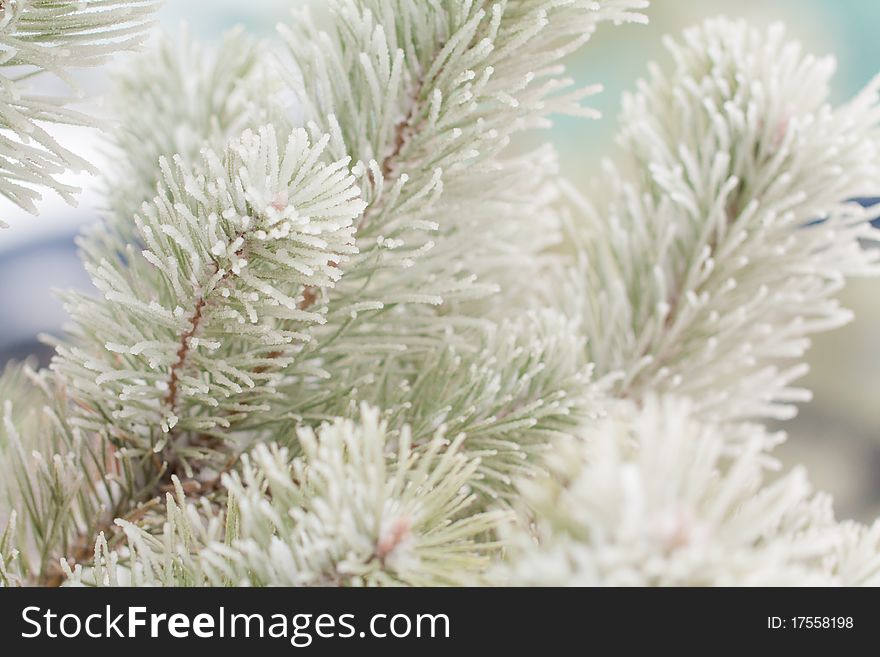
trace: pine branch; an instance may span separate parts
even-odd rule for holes
[[[189,459],[205,459],[213,448],[175,440],[182,430],[222,439],[252,410],[263,410],[274,395],[275,372],[295,362],[300,343],[310,339],[301,327],[325,321],[321,314],[306,310],[306,291],[298,299],[284,292],[291,285],[307,291],[314,281],[330,285],[339,275],[332,264],[350,253],[351,224],[362,206],[343,160],[328,165],[318,162],[324,144],[310,145],[304,132],[294,131],[280,151],[273,129],[246,134],[231,146],[224,161],[208,152],[204,164],[207,175],[190,173],[180,160],[165,169],[167,191],[145,208],[137,223],[144,253],[128,255],[124,265],[93,252],[92,276],[105,298],[98,300],[78,295],[70,297],[69,306],[84,332],[82,346],[60,346],[53,368],[74,380],[96,413],[107,419],[125,435],[125,453],[165,453],[179,469],[190,472]],[[212,371],[210,383],[205,383],[200,371]]]
[[[507,564],[497,570],[497,582],[516,585],[615,586],[845,585],[856,583],[850,577],[855,561],[846,566],[849,540],[842,540],[845,530],[834,521],[829,497],[813,495],[801,469],[770,482],[765,474],[765,437],[758,426],[715,427],[694,418],[692,405],[677,399],[648,397],[638,409],[629,404],[580,437],[559,443],[549,457],[550,475],[521,483],[523,513],[519,524],[506,529]],[[729,444],[739,444],[742,448],[731,454]]]
[[[475,498],[465,491],[475,472],[476,463],[459,455],[460,440],[450,443],[438,434],[425,449],[416,454],[404,429],[390,454],[386,429],[375,410],[363,406],[360,422],[342,421],[322,427],[317,434],[306,428],[299,431],[303,455],[291,460],[287,449],[262,444],[243,458],[242,472],[223,477],[229,503],[224,511],[187,501],[178,481],[175,498],[169,494],[164,520],[165,536],[156,537],[127,521],[117,521],[127,536],[131,559],[124,562],[99,539],[95,568],[65,565],[74,581],[102,585],[132,584],[191,585],[301,585],[455,584],[479,575],[489,563],[486,557],[497,547],[491,542],[475,540],[502,517],[497,513],[460,516]]]
[[[827,103],[827,82],[832,69],[830,61],[800,57],[797,45],[787,45],[778,26],[764,32],[719,19],[685,32],[684,45],[668,42],[676,64],[670,76],[655,68],[650,81],[624,103],[621,136],[629,179],[612,167],[600,183],[611,195],[596,189],[596,198],[611,197],[605,202],[589,202],[574,190],[568,190],[580,216],[581,262],[571,294],[580,299],[593,360],[600,374],[619,373],[618,394],[634,399],[660,389],[695,398],[707,416],[721,420],[747,417],[790,417],[795,410],[791,403],[808,400],[808,393],[789,385],[806,371],[800,362],[783,368],[780,364],[801,359],[809,343],[808,335],[845,324],[851,316],[834,298],[848,276],[876,276],[878,252],[862,244],[877,239],[864,210],[849,199],[876,193],[880,159],[880,106],[876,81],[852,102],[833,110]]]
[[[0,65],[0,126],[6,133],[0,140],[0,194],[27,211],[36,214],[40,187],[49,187],[72,205],[78,189],[60,181],[59,176],[68,171],[94,171],[90,164],[61,145],[42,126],[45,122],[92,126],[97,124],[92,118],[69,107],[77,95],[48,97],[30,92],[26,86],[35,75],[46,74],[57,76],[76,92],[76,85],[68,72],[70,68],[96,66],[104,63],[112,53],[134,48],[142,42],[157,4],[154,0],[6,0],[0,7],[0,45],[5,54]],[[6,225],[0,220],[0,229]]]
[[[452,235],[467,232],[457,220],[479,215],[479,204],[502,206],[502,202],[473,191],[491,189],[501,164],[488,165],[514,132],[541,124],[541,117],[554,112],[582,113],[577,103],[584,94],[548,96],[566,83],[539,85],[541,78],[559,71],[539,68],[584,43],[600,20],[633,18],[624,11],[641,3],[586,4],[541,2],[422,4],[403,1],[370,3],[337,3],[336,38],[314,28],[307,14],[299,17],[296,31],[283,31],[300,69],[291,76],[311,126],[332,136],[330,147],[334,155],[352,154],[368,206],[357,230],[359,254],[348,263],[349,270],[371,263],[370,284],[378,287],[400,279],[399,271]],[[448,275],[422,294],[425,303],[453,303],[465,290],[458,286],[439,287]],[[371,292],[359,275],[345,277],[335,295],[344,297],[338,305],[347,315],[349,281],[362,299]],[[498,288],[492,283],[467,290],[469,296],[486,296]],[[520,237],[523,251],[518,268],[539,249]],[[482,273],[478,257],[464,265],[463,272]],[[452,206],[459,199],[468,199],[468,212],[463,215]],[[456,182],[467,183],[467,189],[455,188]]]
[[[297,421],[315,423],[324,418],[352,415],[353,397],[362,398],[385,411],[391,429],[397,431],[406,425],[416,446],[431,438],[439,428],[451,436],[466,436],[461,449],[467,457],[478,459],[481,479],[472,484],[482,495],[481,503],[493,505],[510,497],[512,481],[523,476],[533,476],[550,441],[569,433],[590,419],[601,402],[601,391],[592,384],[583,342],[577,335],[575,323],[547,310],[489,328],[477,344],[458,347],[448,345],[410,359],[398,359],[378,370],[367,361],[360,369],[351,371],[349,380],[359,393],[328,397],[325,401],[312,399],[301,387],[286,390],[285,397],[305,400],[308,406]],[[280,429],[282,435],[293,429]]]
[[[215,47],[209,48],[194,42],[185,30],[177,43],[166,36],[154,48],[130,58],[125,67],[116,72],[108,99],[114,117],[112,139],[114,169],[104,173],[103,190],[108,202],[107,225],[93,239],[114,239],[120,251],[137,238],[131,218],[164,187],[160,158],[171,160],[176,156],[188,167],[200,167],[202,160],[200,151],[207,147],[218,153],[248,128],[255,130],[267,124],[284,125],[281,115],[287,110],[278,98],[281,88],[263,47],[239,28],[226,32]]]
[[[142,465],[131,461],[127,467],[114,458],[112,449],[80,428],[68,415],[70,401],[64,387],[47,371],[35,372],[26,367],[10,366],[0,378],[0,398],[5,399],[3,421],[0,425],[0,500],[0,522],[7,522],[9,510],[17,510],[18,520],[7,532],[7,546],[17,553],[15,577],[19,583],[58,584],[57,558],[63,555],[91,553],[96,533],[142,496],[142,488],[150,483],[139,478]],[[2,555],[8,567],[10,555]]]

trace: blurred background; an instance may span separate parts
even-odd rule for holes
[[[576,180],[592,174],[602,156],[612,153],[615,119],[622,91],[632,89],[636,80],[645,74],[648,60],[666,62],[660,38],[666,33],[677,34],[688,25],[717,14],[745,18],[759,26],[780,20],[787,24],[789,34],[802,42],[807,52],[836,55],[839,66],[832,91],[834,103],[848,99],[880,71],[880,50],[875,46],[880,29],[880,1],[863,0],[654,0],[649,11],[650,25],[605,26],[570,65],[569,72],[581,84],[601,82],[606,90],[589,100],[605,117],[596,121],[562,118],[557,121],[550,136],[559,150],[565,175]],[[814,401],[804,407],[796,420],[784,424],[791,437],[780,453],[786,466],[804,462],[815,485],[834,494],[838,516],[870,520],[880,515],[880,368],[880,281],[853,281],[843,294],[844,304],[855,311],[857,319],[846,328],[817,337],[809,357],[811,372],[803,384],[815,392]],[[89,287],[72,242],[81,225],[96,220],[101,204],[100,180],[83,175],[65,178],[83,188],[77,208],[71,208],[47,191],[35,219],[0,198],[0,215],[12,227],[0,231],[0,363],[34,354],[45,362],[49,355],[34,338],[39,332],[58,332],[64,321],[64,312],[51,293],[52,287]],[[157,30],[176,33],[184,20],[193,36],[208,43],[216,40],[226,28],[241,23],[257,35],[273,38],[275,26],[298,0],[167,0],[160,13]],[[93,162],[101,170],[106,164],[99,133],[81,128],[53,127],[49,130],[67,147]],[[106,87],[108,70],[85,71],[77,77],[90,97],[88,111],[100,112],[100,94]],[[46,93],[57,92],[60,82],[46,78],[34,82]]]

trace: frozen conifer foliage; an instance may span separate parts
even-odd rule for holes
[[[116,84],[115,170],[106,173],[107,211],[79,242],[97,293],[64,295],[71,321],[47,370],[12,364],[0,379],[0,581],[5,585],[353,585],[580,584],[584,585],[873,584],[880,582],[880,528],[835,521],[830,498],[812,490],[802,469],[779,475],[772,449],[785,437],[765,430],[762,421],[789,417],[809,393],[796,387],[810,335],[850,319],[834,298],[848,277],[878,273],[872,228],[853,197],[880,194],[880,108],[876,83],[839,108],[826,101],[832,62],[803,55],[778,26],[764,30],[725,20],[710,21],[667,43],[672,57],[625,99],[617,150],[599,181],[565,180],[549,145],[529,151],[513,141],[559,114],[594,116],[582,103],[597,88],[574,89],[562,65],[597,30],[647,18],[644,0],[338,0],[320,21],[298,12],[281,29],[283,45],[261,45],[233,32],[214,53],[185,39],[136,56]],[[63,40],[67,15],[38,10],[60,3],[4,2],[4,40],[38,24]],[[6,157],[35,164],[26,181],[45,184],[47,169],[26,154],[33,142],[5,143]],[[95,28],[100,44],[76,42],[88,64],[125,35]],[[138,26],[145,3],[92,2],[87,8],[111,7]],[[60,152],[31,135],[58,167]],[[57,72],[37,48],[29,61]]]

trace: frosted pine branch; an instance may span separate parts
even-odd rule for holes
[[[48,371],[34,372],[29,367],[9,366],[0,380],[4,402],[0,427],[0,523],[6,525],[3,557],[7,575],[20,583],[60,584],[63,580],[57,557],[66,554],[82,559],[93,553],[94,537],[100,529],[111,527],[114,518],[126,512],[130,503],[141,497],[140,488],[145,485],[140,472],[116,459],[114,447],[91,433],[83,431],[68,417],[70,401],[63,386]]]
[[[70,296],[68,302],[82,338],[81,344],[60,345],[53,368],[78,390],[80,406],[90,410],[79,420],[93,431],[106,432],[105,419],[110,419],[127,453],[160,453],[189,473],[188,459],[206,458],[213,446],[173,438],[184,430],[222,439],[232,427],[267,410],[275,396],[276,370],[293,365],[303,342],[310,340],[305,327],[326,321],[320,309],[304,302],[303,290],[314,285],[331,286],[338,277],[337,263],[352,252],[352,222],[364,207],[344,159],[326,166],[319,160],[327,140],[312,145],[304,131],[296,130],[279,139],[272,127],[244,135],[230,144],[224,157],[205,151],[205,173],[191,173],[181,160],[163,163],[166,191],[144,207],[136,225],[144,248],[139,254],[130,246],[125,263],[94,252],[90,272],[103,297]]]
[[[720,428],[695,420],[691,404],[676,399],[651,397],[639,411],[631,407],[577,437],[560,444],[549,459],[550,475],[522,483],[524,515],[520,525],[507,531],[508,564],[498,571],[499,582],[524,585],[539,584],[602,586],[849,585],[868,580],[865,569],[876,577],[877,557],[864,548],[847,547],[862,530],[835,524],[828,496],[813,496],[801,469],[777,478],[768,478],[761,454],[765,439],[755,427],[751,441],[729,434],[744,427]],[[743,447],[730,457],[727,447],[732,441]],[[876,546],[875,529],[864,543]]]
[[[722,419],[759,416],[788,417],[795,411],[789,403],[808,400],[808,393],[788,385],[805,372],[801,359],[813,333],[842,325],[852,316],[834,298],[848,276],[877,275],[877,249],[863,249],[862,242],[877,239],[864,210],[850,199],[877,193],[880,165],[880,107],[876,80],[852,101],[833,110],[827,103],[827,82],[833,68],[831,60],[801,56],[798,44],[786,42],[780,26],[761,31],[723,19],[686,31],[683,44],[667,41],[675,63],[671,75],[654,66],[651,79],[624,103],[620,139],[627,158],[621,171],[610,167],[602,184],[614,191],[607,204],[588,201],[572,190],[571,195],[582,219],[581,281],[572,292],[582,300],[591,357],[599,373],[622,372],[618,392],[631,398],[661,389],[695,397],[706,415]]]
[[[244,457],[241,473],[224,476],[224,488],[229,500],[226,510],[213,511],[201,503],[201,509],[186,501],[180,487],[175,498],[169,494],[163,536],[157,538],[128,522],[119,522],[128,540],[128,560],[108,551],[106,541],[99,541],[99,560],[94,570],[68,566],[76,580],[101,584],[206,585],[210,584],[265,585],[432,585],[471,583],[489,564],[487,556],[498,546],[476,539],[501,519],[498,513],[462,515],[475,499],[467,490],[478,465],[460,454],[462,436],[451,443],[438,434],[418,454],[414,451],[406,428],[392,444],[376,410],[362,407],[360,422],[342,421],[322,427],[317,434],[308,428],[298,432],[302,455],[292,460],[287,449],[263,444]]]
[[[4,0],[0,5],[0,45],[4,54],[0,59],[0,126],[5,133],[0,143],[0,194],[35,215],[41,187],[49,187],[72,205],[77,189],[60,181],[59,176],[67,171],[93,171],[91,165],[56,141],[44,127],[46,122],[79,125],[95,125],[93,118],[69,107],[75,97],[39,95],[28,89],[29,81],[36,75],[47,73],[59,77],[75,91],[77,86],[68,73],[71,68],[100,65],[114,52],[131,48],[141,43],[157,3],[153,0]]]
[[[370,400],[386,410],[394,427],[409,423],[416,444],[429,438],[440,428],[453,436],[463,434],[467,437],[462,447],[463,452],[479,459],[482,479],[474,484],[487,500],[509,499],[512,483],[517,477],[533,475],[549,441],[574,430],[592,418],[601,406],[601,394],[591,382],[590,368],[583,358],[584,343],[577,335],[575,323],[546,309],[514,321],[502,322],[487,333],[473,352],[466,347],[445,347],[416,359],[401,359],[402,372],[371,373]]]
[[[298,92],[309,129],[329,133],[332,156],[351,155],[368,206],[358,225],[358,255],[346,265],[347,270],[330,303],[346,315],[353,298],[374,303],[380,312],[403,302],[435,306],[443,314],[458,301],[491,298],[509,279],[535,271],[535,258],[559,235],[546,206],[554,198],[541,182],[548,167],[546,153],[514,158],[502,154],[512,135],[525,129],[545,126],[550,113],[584,113],[579,101],[594,89],[564,92],[570,85],[557,61],[586,42],[600,21],[638,19],[627,10],[644,6],[643,2],[549,2],[543,1],[419,3],[402,0],[363,3],[344,1],[335,3],[334,34],[315,29],[307,14],[298,16],[295,29],[282,30],[298,66],[291,74],[291,87]],[[428,325],[420,331],[436,334],[437,311],[410,309]],[[511,181],[522,180],[521,195],[512,195]],[[411,286],[415,276],[422,282],[416,295]],[[374,325],[367,323],[374,343],[377,337]],[[450,271],[449,257],[459,261]]]
[[[198,167],[201,163],[200,151],[206,147],[221,153],[230,139],[237,138],[246,128],[257,129],[280,118],[271,116],[281,86],[270,66],[264,47],[238,28],[225,34],[217,45],[209,48],[194,41],[185,30],[177,43],[167,36],[155,48],[131,58],[116,74],[110,100],[115,110],[113,136],[116,170],[105,172],[105,189],[110,209],[106,216],[116,240],[134,239],[131,216],[138,213],[143,202],[151,201],[163,184],[159,159],[179,157],[187,166]]]

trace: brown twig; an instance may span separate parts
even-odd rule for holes
[[[415,119],[419,106],[418,100],[425,80],[419,79],[416,83],[412,92],[409,97],[410,105],[405,117],[395,125],[393,146],[390,152],[384,157],[380,166],[381,173],[386,182],[392,182],[399,177],[398,168],[398,161],[404,148],[412,139],[416,131]],[[382,208],[381,204],[375,203],[366,208],[357,225],[357,232],[361,232],[375,215],[380,213]]]
[[[188,356],[190,342],[199,328],[203,314],[203,310],[206,304],[206,297],[202,294],[197,301],[194,312],[189,321],[189,328],[181,335],[178,349],[176,353],[177,359],[170,369],[170,375],[168,383],[168,391],[164,400],[165,405],[167,406],[174,412],[177,402],[178,388],[180,372],[184,366]]]

